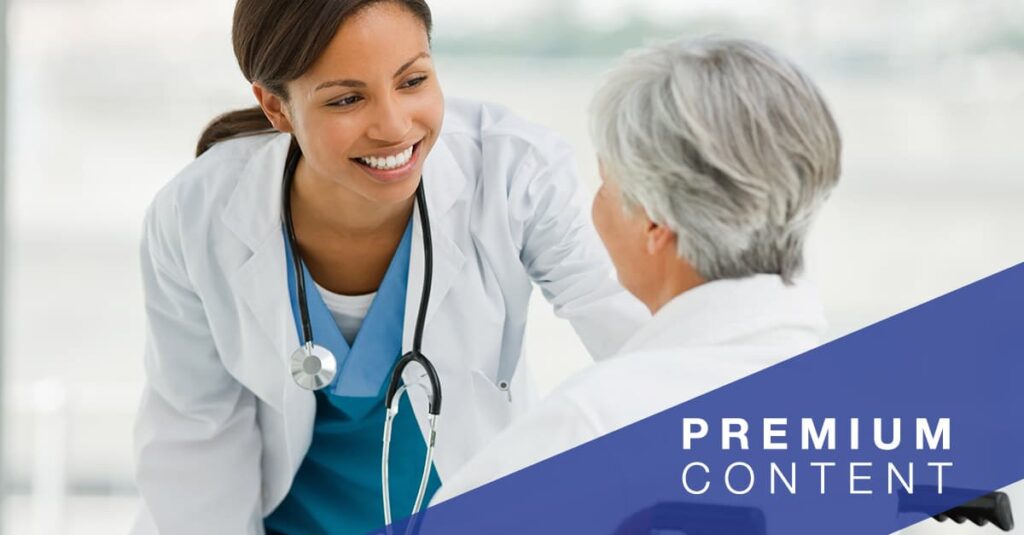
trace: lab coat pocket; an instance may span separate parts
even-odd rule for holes
[[[507,388],[503,390],[496,385],[494,379],[481,370],[473,369],[471,373],[472,401],[476,408],[476,424],[488,434],[495,433],[507,426],[511,420],[511,390]]]

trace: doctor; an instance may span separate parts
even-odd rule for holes
[[[804,263],[803,248],[810,224],[836,184],[840,173],[840,135],[829,109],[814,83],[792,63],[761,44],[743,40],[721,38],[674,42],[635,52],[609,74],[591,106],[592,135],[601,165],[603,183],[593,202],[592,217],[624,286],[645,303],[654,315],[627,343],[618,356],[585,370],[557,389],[535,409],[512,425],[458,473],[446,480],[434,500],[435,504],[753,373],[819,345],[825,326],[822,308],[812,285],[798,279]]]
[[[232,39],[241,70],[251,84],[260,107],[221,116],[202,135],[195,160],[157,194],[145,217],[141,256],[148,326],[145,365],[147,380],[135,429],[137,482],[142,504],[134,534],[362,533],[383,526],[381,451],[385,389],[398,357],[414,346],[426,277],[431,280],[423,313],[422,351],[437,370],[444,396],[433,464],[423,471],[428,431],[427,394],[415,387],[400,401],[391,439],[390,504],[399,519],[411,510],[423,472],[427,475],[426,497],[527,406],[533,395],[520,357],[531,285],[536,283],[561,317],[569,319],[594,357],[611,356],[648,314],[619,284],[578,199],[572,152],[560,138],[497,107],[443,98],[430,51],[431,12],[423,0],[238,1]],[[294,378],[291,357],[309,341],[334,354],[337,373],[313,393]],[[400,376],[405,386],[423,383],[423,368],[410,367]]]

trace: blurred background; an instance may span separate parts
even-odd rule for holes
[[[1019,0],[779,0],[521,0],[517,2],[434,0],[436,64],[446,93],[498,102],[567,136],[577,149],[581,174],[589,189],[596,186],[596,166],[586,134],[585,106],[600,76],[622,51],[655,39],[721,33],[760,39],[798,60],[824,88],[845,137],[842,183],[814,230],[809,253],[809,276],[817,281],[827,306],[835,338],[1024,260],[1024,3]],[[3,508],[0,523],[4,534],[90,534],[126,532],[137,501],[132,479],[131,426],[143,380],[141,361],[144,323],[137,253],[142,215],[154,192],[191,160],[196,140],[205,123],[220,112],[253,104],[251,94],[236,65],[230,43],[231,0],[8,0],[6,235],[2,393]],[[572,331],[536,296],[529,328],[527,355],[545,391],[588,362]],[[991,533],[995,530],[932,523],[912,529],[913,533]],[[1018,516],[1024,514],[1024,495],[1018,492]]]

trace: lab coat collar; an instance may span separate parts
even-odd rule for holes
[[[235,272],[228,275],[233,294],[247,307],[258,326],[246,331],[262,333],[266,338],[267,352],[229,357],[226,363],[238,379],[272,407],[281,408],[280,400],[303,393],[289,377],[288,361],[298,335],[292,318],[285,260],[286,251],[281,227],[282,175],[291,138],[288,133],[264,137],[252,152],[223,213],[222,220],[225,226],[252,251],[252,255]],[[428,156],[424,166],[426,199],[431,220],[434,254],[432,288],[426,320],[427,326],[464,263],[464,255],[449,235],[451,226],[445,223],[445,217],[469,182],[441,136]],[[415,314],[419,304],[424,265],[421,224],[418,207],[414,209],[414,220],[402,351],[408,351],[411,345]]]
[[[807,332],[809,341],[822,335],[826,327],[823,310],[815,287],[810,281],[800,281],[787,286],[778,275],[759,274],[748,278],[718,280],[705,283],[680,294],[662,307],[624,346],[619,354],[721,344],[787,327]]]

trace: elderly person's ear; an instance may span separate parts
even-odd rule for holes
[[[672,255],[676,255],[676,234],[669,228],[665,225],[661,225],[648,219],[646,231],[646,248],[649,255],[658,256],[667,252]]]

